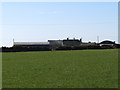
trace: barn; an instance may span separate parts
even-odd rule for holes
[[[115,44],[115,42],[107,40],[104,40],[106,41],[102,41],[102,42],[98,44],[101,46],[105,45],[110,46],[114,46]]]
[[[14,46],[18,46],[31,47],[49,47],[49,42],[14,42]]]
[[[14,42],[13,49],[13,51],[46,51],[50,50],[49,43],[50,42]]]

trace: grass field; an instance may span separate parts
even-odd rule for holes
[[[108,50],[86,50],[66,51],[51,51],[31,52],[19,52],[13,53],[15,52],[9,53],[3,53],[3,80],[3,88],[117,88],[118,86],[118,50],[114,49]]]

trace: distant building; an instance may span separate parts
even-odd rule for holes
[[[82,39],[78,40],[80,39],[74,39],[76,38],[72,39],[67,38],[66,40],[63,40],[63,45],[66,46],[80,46],[82,42]]]
[[[118,47],[120,46],[115,44],[115,42],[110,41],[106,40],[101,42],[102,43],[88,42],[82,42],[82,39],[74,39],[76,38],[71,39],[67,38],[68,39],[58,40],[48,40],[48,42],[12,42],[15,44],[12,46],[17,47],[24,47],[31,48],[29,47],[34,48],[44,48],[44,47],[49,49],[54,50],[58,48],[65,47],[69,47],[74,48],[72,47],[86,46],[93,46],[97,45],[101,46],[106,45],[112,46],[116,45],[117,48]]]
[[[39,47],[37,46],[44,47],[49,47],[49,42],[14,42],[14,46],[21,46],[34,47]]]
[[[78,40],[80,39],[74,39],[76,38],[72,39],[66,38],[68,39],[60,40],[48,40],[49,43],[52,50],[53,48],[53,50],[57,48],[57,47],[66,46],[71,46],[69,47],[74,46],[80,46],[82,42],[82,39]]]
[[[51,49],[53,50],[58,47],[63,46],[63,40],[48,40],[49,44]]]
[[[103,42],[99,43],[100,46],[107,45],[111,46],[115,45],[115,42],[110,41],[108,40],[104,40],[106,41],[101,41]]]
[[[83,42],[82,41],[81,46],[87,46],[98,45],[94,42]]]
[[[63,40],[48,40],[48,41],[51,47],[52,46],[63,46]]]

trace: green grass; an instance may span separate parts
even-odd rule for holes
[[[117,88],[118,86],[117,82],[118,80],[118,50],[114,49],[115,50],[111,49],[112,50],[87,50],[67,51],[57,51],[33,52],[29,52],[3,53],[3,88]]]

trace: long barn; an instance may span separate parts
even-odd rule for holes
[[[38,48],[38,46],[43,47],[49,47],[49,42],[14,42],[14,46],[22,46],[33,47],[37,46]]]

